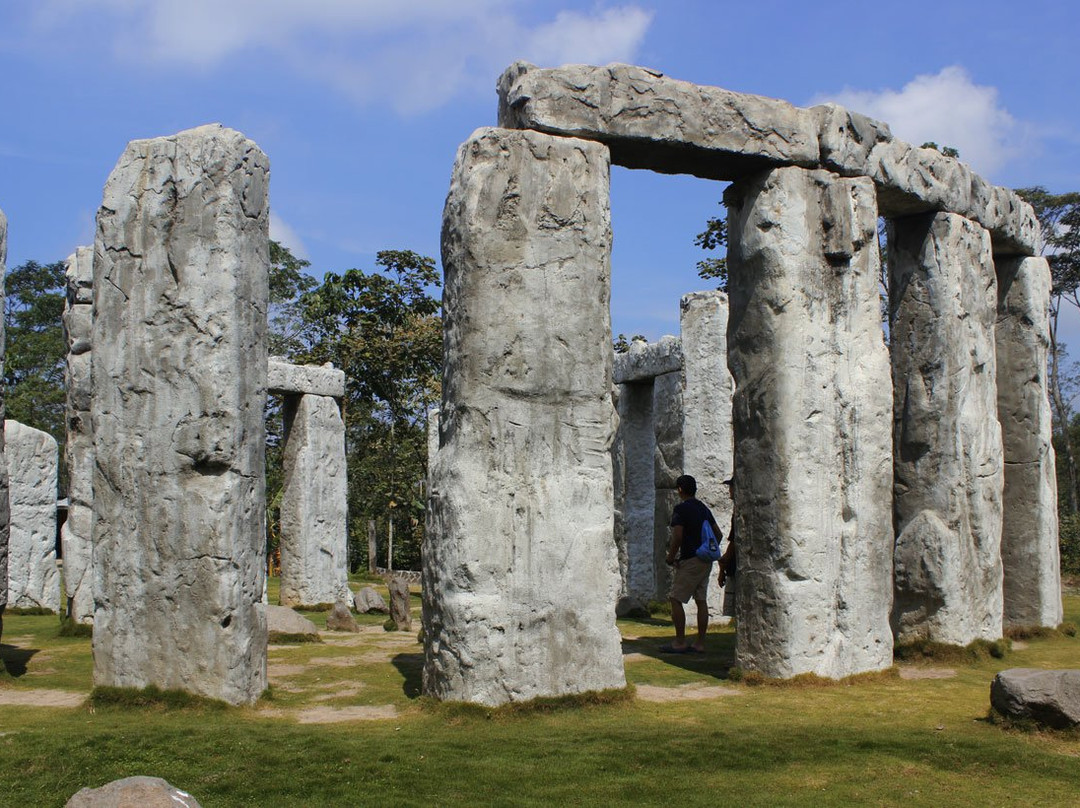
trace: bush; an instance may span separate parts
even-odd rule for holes
[[[1059,520],[1059,537],[1062,573],[1075,575],[1080,573],[1080,514],[1062,514]]]

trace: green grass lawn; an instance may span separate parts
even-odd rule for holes
[[[254,708],[228,709],[100,706],[67,708],[0,704],[0,806],[61,806],[77,789],[136,774],[157,775],[192,793],[204,806],[517,805],[831,806],[836,805],[1080,806],[1080,735],[1008,731],[987,721],[989,683],[997,671],[1009,667],[1080,667],[1080,637],[1030,639],[1003,658],[963,664],[927,662],[905,668],[930,673],[947,664],[955,673],[947,678],[905,679],[894,673],[846,683],[752,686],[727,680],[735,646],[732,629],[715,630],[706,657],[664,657],[656,649],[671,636],[666,621],[621,620],[628,680],[639,688],[635,699],[538,710],[482,710],[432,704],[418,697],[422,654],[415,635],[382,631],[383,616],[360,616],[361,634],[326,633],[320,644],[271,646],[268,659],[273,694]],[[56,616],[6,616],[2,653],[10,674],[0,674],[0,692],[52,690],[90,692],[90,640],[58,637]],[[303,723],[315,716],[384,715],[378,719]],[[1080,595],[1066,597],[1067,620],[1080,624]],[[307,615],[323,628],[325,612]]]

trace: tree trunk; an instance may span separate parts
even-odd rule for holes
[[[369,520],[368,525],[368,568],[370,573],[375,573],[377,568],[377,556],[376,533],[376,527],[375,520]]]

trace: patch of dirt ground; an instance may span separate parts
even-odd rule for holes
[[[651,702],[668,702],[690,700],[707,700],[720,697],[740,695],[742,691],[737,689],[720,686],[712,686],[693,683],[676,687],[666,687],[650,685],[636,685],[636,694],[638,699]]]
[[[917,667],[900,667],[899,672],[900,678],[906,680],[925,680],[953,678],[957,675],[956,670],[951,668]]]
[[[0,692],[0,705],[54,707],[72,708],[81,706],[89,695],[85,693],[45,689],[20,689],[2,688]]]
[[[317,707],[296,711],[288,711],[277,709],[260,710],[260,714],[272,717],[292,717],[302,724],[316,724],[335,723],[351,721],[380,720],[396,718],[398,714],[397,708],[393,705],[374,705],[372,706],[355,706],[339,708],[327,707]]]

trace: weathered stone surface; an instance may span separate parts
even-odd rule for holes
[[[266,624],[263,604],[265,534],[264,431],[267,367],[265,331],[268,300],[268,161],[255,144],[237,132],[214,125],[130,144],[107,181],[97,224],[94,258],[93,401],[95,469],[93,482],[95,609],[94,649],[96,685],[181,689],[236,704],[254,702],[266,687]]]
[[[425,692],[436,697],[490,704],[624,686],[620,637],[613,619],[619,581],[612,522],[613,502],[610,448],[615,429],[611,390],[609,155],[601,144],[534,133],[487,129],[476,132],[459,150],[443,220],[445,370],[441,414],[442,441],[432,476],[424,566]]]
[[[894,631],[898,643],[923,638],[963,646],[977,639],[996,639],[1002,635],[1002,588],[1001,543],[1003,478],[1001,432],[998,420],[994,325],[997,309],[997,289],[989,236],[983,228],[954,214],[930,214],[891,221],[888,233],[891,341],[894,385],[895,519],[896,525]]]
[[[376,612],[385,614],[389,614],[389,608],[380,594],[373,588],[369,586],[364,586],[354,595],[354,602],[355,610],[359,613],[363,613]]]
[[[995,330],[998,418],[1001,424],[1004,467],[1003,516],[1001,546],[1003,573],[1003,618],[1005,626],[1057,626],[1063,619],[1058,533],[1056,472],[1047,384],[1047,359],[1049,348],[1049,306],[1051,278],[1046,258],[995,259],[998,286],[998,306]]]
[[[666,173],[686,173],[712,179],[735,179],[774,164],[816,165],[818,158],[817,134],[812,113],[782,101],[674,80],[654,70],[616,63],[603,67],[572,65],[543,70],[519,61],[510,67],[499,80],[499,123],[502,127],[528,129],[598,140],[608,144],[614,164]]]
[[[199,808],[199,804],[192,795],[176,788],[161,778],[141,776],[136,776],[117,780],[95,789],[83,788],[67,801],[64,808]]]
[[[396,630],[403,631],[411,630],[411,603],[408,582],[399,578],[392,578],[388,583],[390,599],[390,616],[395,626]]]
[[[63,579],[69,617],[81,623],[92,622],[94,608],[91,563],[92,485],[94,457],[91,418],[92,280],[93,247],[80,247],[66,262],[67,295],[62,319],[67,347],[65,372],[66,390],[66,431],[65,456],[68,472],[68,515],[61,529],[63,560]]]
[[[613,378],[616,384],[651,381],[656,377],[668,373],[680,371],[683,365],[682,346],[678,337],[666,335],[654,343],[647,343],[640,340],[631,341],[627,352],[615,354],[614,361]]]
[[[779,100],[678,81],[646,68],[615,64],[602,67],[571,65],[545,70],[519,61],[506,70],[498,82],[500,125],[601,141],[609,145],[613,164],[668,173],[686,173],[712,179],[739,180],[772,166],[821,167],[847,177],[869,176],[876,182],[881,215],[892,217],[944,209],[967,217],[990,229],[996,254],[1034,254],[1038,227],[1032,208],[1011,190],[990,186],[960,160],[894,139],[888,126],[834,104],[802,109]]]
[[[283,466],[283,485],[280,511],[281,529],[281,570],[280,603],[289,606],[308,606],[352,599],[348,584],[347,537],[347,492],[344,424],[338,403],[334,398],[318,395],[291,396],[286,397],[283,413],[285,428]]]
[[[277,394],[305,394],[334,397],[341,400],[345,392],[345,375],[343,370],[335,368],[330,362],[322,366],[310,365],[297,365],[290,363],[279,357],[271,357],[268,362],[268,376],[267,383],[269,392]]]
[[[729,303],[726,293],[714,290],[686,294],[680,300],[681,341],[684,358],[682,404],[683,418],[683,464],[685,472],[694,476],[698,484],[697,498],[710,508],[725,538],[729,537],[733,505],[724,481],[732,477],[734,472],[732,421],[732,399],[734,384],[727,362],[727,330],[729,315]],[[715,575],[710,575],[708,600],[711,622],[721,622],[724,593]]]
[[[992,707],[1003,715],[1011,718],[1032,720],[1050,727],[1061,729],[1080,726],[1080,670],[1047,670],[1024,668],[1014,668],[999,672],[991,683],[990,698]]]
[[[4,421],[4,391],[0,385],[0,636],[2,636],[3,616],[8,600],[8,572],[9,526],[10,517],[7,466],[4,456],[4,432],[2,428]],[[7,244],[7,221],[3,211],[0,211],[0,303],[4,302],[3,281],[6,270]],[[3,318],[0,318],[0,375],[3,371],[5,339]]]
[[[619,618],[631,617],[636,618],[648,618],[650,614],[645,603],[635,598],[625,596],[618,599],[616,606],[616,616]]]
[[[359,631],[359,627],[351,612],[349,605],[342,601],[337,601],[328,614],[326,624],[327,630],[334,631],[342,631],[355,633]]]
[[[617,533],[624,560],[620,559],[624,595],[646,602],[657,597],[656,586],[654,519],[656,493],[654,460],[655,440],[653,417],[653,386],[651,378],[648,383],[628,383],[620,385],[618,404],[619,423],[618,430],[619,460],[617,472],[620,485],[616,497],[616,510],[621,513],[621,535]]]
[[[8,566],[8,602],[12,607],[25,608],[41,607],[57,612],[60,608],[60,578],[56,555],[56,519],[58,452],[57,443],[48,433],[8,419],[4,424],[6,438],[5,451],[9,487],[10,523]]]
[[[318,628],[312,621],[288,607],[273,605],[265,605],[265,612],[267,628],[269,635],[284,635],[318,637]]]
[[[890,411],[892,402],[888,360],[879,315],[875,190],[869,179],[844,179],[823,171],[784,168],[765,173],[729,189],[729,363],[735,382],[733,409],[737,509],[740,513],[737,657],[740,666],[772,676],[788,677],[807,672],[834,678],[890,666],[893,657],[889,623],[892,536]]]

